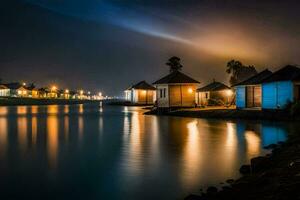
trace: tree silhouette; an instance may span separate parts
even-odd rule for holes
[[[169,58],[167,63],[165,64],[168,66],[169,66],[170,73],[172,73],[172,72],[181,70],[183,66],[182,65],[180,61],[182,60],[179,57],[173,56],[170,58]]]
[[[244,66],[240,61],[236,60],[232,60],[227,63],[226,73],[231,74],[230,80],[230,84],[233,85],[237,84],[247,79],[256,74],[257,74],[257,72],[254,66]]]
[[[34,83],[30,83],[32,84],[29,84],[28,89],[30,89],[31,90],[36,88],[35,84]]]

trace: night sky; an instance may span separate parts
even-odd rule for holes
[[[151,83],[169,72],[165,64],[166,60],[173,55],[179,56],[183,61],[183,71],[205,84],[213,79],[228,83],[228,76],[225,72],[225,67],[228,60],[237,59],[248,65],[255,65],[259,71],[265,68],[273,70],[287,64],[300,64],[300,2],[285,0],[248,0],[244,1],[232,0],[135,0],[129,1],[120,0],[2,0],[0,5],[0,76],[3,81],[17,81],[34,82],[39,86],[56,84],[59,88],[83,88],[96,92],[100,91],[108,95],[121,95],[123,90],[130,85],[141,80],[145,80]]]

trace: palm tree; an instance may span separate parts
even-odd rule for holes
[[[167,63],[165,64],[168,66],[169,66],[170,73],[181,70],[183,66],[182,65],[180,62],[181,60],[179,57],[173,56],[170,58],[169,58]]]
[[[31,89],[37,88],[36,87],[34,83],[30,83],[32,84],[29,84],[28,88]]]
[[[229,75],[230,74],[236,75],[239,70],[240,69],[244,66],[243,65],[240,61],[232,60],[227,63],[227,67],[226,71]]]
[[[236,60],[232,60],[227,63],[227,67],[226,72],[229,74],[231,74],[230,80],[230,84],[233,85],[234,85],[256,74],[257,74],[257,72],[254,66],[244,66],[240,61]]]

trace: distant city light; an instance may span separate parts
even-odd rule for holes
[[[24,82],[21,84],[24,86],[26,86],[26,83]]]
[[[67,93],[68,95],[69,91],[68,88],[67,90],[66,88],[65,93]]]
[[[57,87],[56,86],[52,86],[51,89],[53,91],[57,90]]]
[[[80,90],[80,95],[83,95],[84,91],[82,90]]]

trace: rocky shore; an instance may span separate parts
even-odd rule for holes
[[[264,157],[260,156],[252,159],[249,165],[244,165],[240,168],[240,172],[244,175],[239,180],[228,180],[227,182],[230,186],[224,186],[220,191],[215,187],[209,187],[206,191],[199,194],[192,194],[186,197],[185,200],[260,200],[289,200],[300,199],[300,134],[296,132],[292,134],[287,142],[278,144],[271,145],[266,148],[272,148],[272,152]]]

